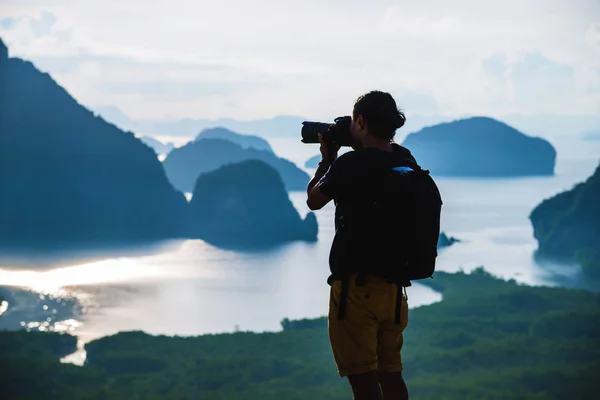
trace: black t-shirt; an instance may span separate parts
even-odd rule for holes
[[[336,205],[335,222],[336,230],[339,224],[340,212],[339,204],[352,204],[357,205],[368,200],[378,181],[374,179],[382,169],[387,169],[392,165],[400,163],[404,158],[416,163],[415,159],[407,148],[392,142],[393,153],[375,148],[365,148],[344,153],[335,160],[326,173],[317,184],[321,192],[333,200]]]

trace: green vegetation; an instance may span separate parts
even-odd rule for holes
[[[586,279],[600,281],[600,254],[597,249],[600,249],[600,209],[599,205],[600,193],[600,164],[595,171],[586,181],[576,184],[571,190],[565,191],[543,201],[532,211],[530,217],[534,230],[534,235],[538,242],[538,255],[545,257],[575,259],[582,264],[582,276]]]
[[[595,249],[587,248],[577,250],[576,257],[580,264],[582,269],[582,276],[589,279],[594,282],[600,282],[600,251]]]
[[[600,294],[575,289],[522,286],[513,281],[502,281],[479,269],[470,274],[439,273],[427,284],[443,292],[444,301],[411,310],[403,354],[406,378],[413,399],[557,399],[594,398],[600,387],[600,323]],[[91,342],[87,345],[88,361],[85,367],[60,364],[57,358],[73,345],[73,338],[50,333],[0,332],[0,365],[11,365],[0,376],[0,385],[6,399],[26,398],[171,399],[351,399],[348,383],[337,376],[328,341],[326,318],[294,321],[283,320],[283,332],[265,333],[242,332],[194,337],[153,336],[140,332],[125,332]]]

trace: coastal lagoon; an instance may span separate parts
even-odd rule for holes
[[[44,261],[37,258],[29,263],[26,257],[16,261],[14,257],[4,254],[0,260],[0,285],[30,290],[34,299],[28,305],[50,313],[50,318],[36,321],[36,313],[28,312],[28,320],[18,308],[4,310],[5,321],[19,320],[20,325],[46,329],[60,328],[71,331],[84,342],[124,330],[142,330],[152,334],[193,335],[241,330],[260,331],[280,330],[282,319],[312,318],[326,315],[329,295],[327,258],[334,232],[333,221],[334,205],[330,204],[316,213],[319,224],[319,237],[316,243],[295,242],[265,251],[248,252],[224,250],[211,246],[200,240],[166,241],[150,248],[127,252],[76,255],[68,248]],[[471,270],[479,266],[499,276],[532,285],[565,285],[575,281],[578,271],[577,266],[552,263],[540,266],[533,259],[536,244],[528,218],[530,211],[543,199],[569,188],[591,175],[600,160],[600,142],[552,141],[558,151],[556,176],[503,179],[482,179],[436,178],[443,196],[442,231],[462,241],[440,251],[437,268],[442,271]],[[306,159],[318,152],[318,146],[304,145],[293,139],[270,140],[276,153],[302,166]],[[441,294],[416,283],[408,289],[409,307],[416,307],[442,300]],[[290,198],[302,217],[308,212],[304,192],[290,192]],[[64,304],[75,305],[72,315],[54,311],[58,298]]]

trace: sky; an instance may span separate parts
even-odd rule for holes
[[[455,0],[358,1],[354,0],[223,0],[219,1],[163,0],[0,0],[0,36],[9,48],[10,56],[28,59],[67,89],[79,102],[89,107],[115,106],[133,119],[232,117],[238,119],[270,118],[276,115],[300,115],[316,119],[349,114],[358,95],[374,89],[390,92],[407,115],[486,115],[499,117],[510,114],[600,115],[600,0]]]

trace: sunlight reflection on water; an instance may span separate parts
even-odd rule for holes
[[[0,304],[0,316],[5,312],[7,311],[9,304],[8,302],[4,300]]]
[[[26,331],[35,330],[43,331],[64,332],[73,333],[77,327],[81,326],[80,322],[74,319],[70,319],[59,321],[53,322],[49,317],[44,321],[40,322],[36,321],[28,322],[29,323],[22,322],[21,325]]]
[[[199,278],[213,278],[219,276],[220,272],[215,269],[199,269],[197,265],[191,265],[187,262],[195,260],[201,261],[215,259],[235,258],[236,254],[215,249],[201,241],[184,241],[179,255],[184,254],[185,260],[180,257],[175,258],[171,252],[155,255],[130,258],[124,257],[112,258],[71,266],[42,271],[17,269],[13,268],[0,269],[0,281],[4,285],[28,288],[36,292],[47,294],[53,294],[60,297],[66,295],[64,287],[79,285],[104,284],[123,282],[141,282],[163,278],[170,278],[188,276]]]

